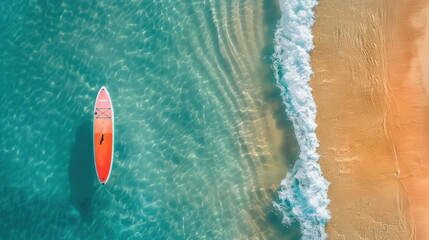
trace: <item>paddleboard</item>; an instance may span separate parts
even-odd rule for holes
[[[94,113],[93,138],[94,142],[94,157],[95,167],[97,174],[100,183],[104,185],[108,180],[110,176],[112,167],[114,148],[114,113],[112,104],[111,99],[106,87],[102,86],[98,93],[95,104]]]

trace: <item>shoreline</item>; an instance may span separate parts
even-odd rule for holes
[[[280,7],[283,13],[277,24],[274,41],[274,52],[272,56],[273,61],[272,65],[275,75],[276,85],[280,90],[286,113],[293,127],[295,137],[300,150],[293,166],[282,181],[278,191],[278,199],[273,203],[276,210],[281,213],[283,223],[300,229],[302,239],[327,239],[325,227],[330,218],[328,192],[329,184],[323,176],[321,169],[318,163],[319,155],[317,154],[318,140],[315,133],[316,127],[316,106],[308,81],[312,73],[309,53],[313,48],[313,36],[311,32],[315,16],[313,10],[317,4],[317,0],[312,1],[281,1]]]
[[[429,136],[429,126],[424,120],[429,120],[429,97],[423,86],[422,75],[420,63],[428,69],[429,58],[420,59],[425,48],[429,49],[429,15],[420,11],[425,1],[416,1],[404,3],[399,1],[372,1],[366,0],[349,2],[320,0],[316,9],[316,23],[313,28],[315,48],[311,54],[314,74],[310,82],[318,111],[317,116],[320,162],[324,175],[331,184],[328,195],[331,200],[330,208],[332,217],[326,229],[330,239],[357,239],[361,238],[374,239],[429,239],[429,199],[429,193],[421,193],[429,187],[429,144],[425,144]],[[429,86],[428,72],[423,83]]]

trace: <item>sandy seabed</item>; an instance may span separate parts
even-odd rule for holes
[[[429,54],[425,49],[429,49],[429,20],[427,8],[428,0],[355,0],[351,1],[333,0],[320,0],[316,10],[316,23],[313,28],[315,49],[312,53],[312,65],[314,73],[310,84],[318,107],[317,124],[317,134],[320,141],[320,146],[318,151],[321,155],[320,163],[325,176],[331,183],[329,194],[331,201],[330,207],[332,218],[326,227],[330,239],[429,239],[429,95],[425,89],[429,84],[427,69]]]

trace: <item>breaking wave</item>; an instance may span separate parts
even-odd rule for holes
[[[327,194],[329,183],[323,176],[318,160],[319,156],[316,151],[319,144],[315,131],[317,126],[315,121],[316,117],[316,106],[312,96],[309,81],[312,73],[309,52],[314,48],[311,28],[315,21],[313,9],[317,4],[317,0],[280,0],[282,15],[277,25],[275,36],[275,51],[272,57],[277,84],[281,91],[283,101],[288,116],[292,122],[300,149],[299,157],[293,167],[282,181],[278,192],[280,198],[273,204],[282,214],[284,224],[299,223],[303,239],[326,239],[325,226],[330,219],[330,214],[328,207],[330,201]]]

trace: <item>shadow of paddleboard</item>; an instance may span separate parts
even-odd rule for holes
[[[91,209],[91,199],[96,189],[94,179],[95,179],[93,150],[92,137],[92,121],[86,120],[80,124],[76,131],[75,140],[72,145],[69,168],[69,177],[71,192],[71,204],[80,212],[81,216],[88,216]]]

